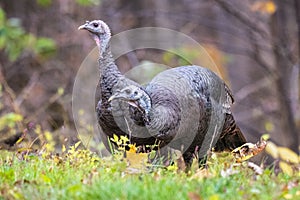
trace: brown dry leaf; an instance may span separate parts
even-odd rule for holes
[[[205,169],[198,169],[196,173],[191,177],[194,179],[198,179],[209,178],[213,176],[209,171],[210,170],[203,168]]]
[[[91,185],[93,182],[94,177],[99,176],[99,173],[95,167],[94,169],[92,169],[90,173],[85,177],[81,180],[82,183],[86,185]]]
[[[158,172],[154,172],[153,174],[153,178],[155,181],[159,181],[161,178],[161,174]]]
[[[177,164],[177,168],[178,172],[183,171],[187,170],[186,169],[186,166],[184,160],[182,156],[181,156],[176,160]]]
[[[201,196],[198,194],[194,192],[189,192],[188,194],[188,198],[191,200],[202,200]]]
[[[63,162],[63,158],[62,157],[58,155],[54,155],[52,158],[54,162],[54,163],[58,165],[58,164],[62,164]]]
[[[257,144],[250,143],[246,143],[241,146],[237,148],[232,151],[233,156],[235,157],[237,162],[242,162],[247,160],[258,154],[264,150],[268,142],[262,139],[261,140],[256,143]]]
[[[299,199],[300,195],[300,191],[296,191],[295,195],[290,194],[286,192],[290,191],[288,190],[292,190],[292,189],[299,186],[299,181],[290,181],[292,182],[288,182],[282,189],[282,192],[285,193],[287,193],[287,194],[284,195],[284,198],[287,199]]]

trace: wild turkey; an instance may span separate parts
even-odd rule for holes
[[[113,91],[119,88],[123,88],[129,85],[141,86],[140,85],[122,75],[115,63],[110,49],[109,42],[111,37],[111,33],[109,28],[106,23],[100,20],[96,20],[92,21],[86,21],[86,23],[82,25],[78,28],[79,30],[83,29],[90,32],[98,47],[99,51],[99,63],[100,75],[98,87],[98,93],[100,93],[97,106],[96,107],[98,122],[101,128],[100,132],[102,137],[101,137],[107,149],[111,150],[107,142],[114,134],[118,136],[122,135],[126,135],[130,137],[131,142],[139,146],[140,145],[154,144],[156,139],[150,136],[147,132],[144,127],[137,126],[133,126],[130,122],[130,120],[126,120],[126,110],[122,107],[124,107],[123,102],[115,102],[111,104],[108,100],[113,93]],[[142,136],[136,137],[130,134],[132,133],[130,132],[143,134]]]
[[[194,153],[199,153],[199,160],[202,160],[209,149],[213,147],[217,150],[230,150],[247,142],[237,126],[230,111],[230,107],[233,102],[232,94],[229,89],[225,84],[218,76],[208,69],[197,66],[183,66],[167,70],[157,75],[145,88],[134,82],[124,77],[120,72],[115,64],[109,47],[110,33],[109,27],[102,21],[97,20],[86,23],[78,28],[87,30],[91,33],[99,49],[99,55],[100,77],[99,84],[101,92],[101,96],[97,107],[98,119],[99,124],[105,134],[111,138],[113,134],[120,135],[126,135],[135,134],[130,138],[131,142],[137,145],[144,145],[153,144],[158,140],[161,148],[167,144],[182,151],[185,163],[190,166]],[[128,125],[128,121],[133,122]],[[126,126],[129,127],[127,132]]]
[[[144,89],[138,86],[130,85],[115,93],[109,100],[112,101],[116,99],[124,101],[137,108],[142,115],[142,119],[150,134],[157,139],[163,144],[182,151],[184,160],[188,168],[191,164],[194,153],[198,153],[199,163],[205,160],[205,156],[208,150],[214,146],[217,151],[232,150],[247,142],[242,133],[236,124],[230,110],[233,99],[229,89],[225,84],[218,76],[208,69],[197,66],[183,66],[171,69],[158,74]],[[135,113],[131,113],[133,118],[136,119]]]

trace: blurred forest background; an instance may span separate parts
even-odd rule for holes
[[[222,76],[230,86],[235,96],[234,115],[239,125],[249,141],[255,142],[263,133],[269,133],[272,141],[279,145],[288,147],[299,153],[300,107],[299,102],[300,14],[300,0],[243,0],[155,0],[149,1],[133,0],[129,1],[118,0],[3,0],[0,3],[0,121],[0,148],[13,148],[18,139],[23,137],[31,143],[42,143],[52,138],[60,143],[52,144],[52,148],[61,147],[61,143],[73,143],[78,139],[72,118],[72,88],[77,71],[81,63],[95,45],[86,32],[78,31],[77,28],[87,20],[101,19],[109,24],[113,34],[134,28],[151,26],[169,28],[186,34],[203,45],[221,70]],[[126,72],[132,67],[146,60],[171,66],[181,65],[180,59],[167,59],[166,52],[152,50],[148,49],[130,53],[119,58],[117,62],[121,71]],[[193,49],[183,47],[177,51],[184,51],[187,56],[194,55]],[[197,64],[197,57],[193,58],[194,64]]]

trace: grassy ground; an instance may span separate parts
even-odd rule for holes
[[[66,153],[59,155],[52,155],[44,153],[9,152],[0,150],[0,199],[185,199],[198,200],[207,199],[211,200],[226,199],[300,199],[300,194],[299,175],[291,176],[281,173],[275,175],[272,169],[265,169],[259,176],[256,170],[249,168],[246,162],[240,165],[233,165],[230,160],[223,159],[213,157],[209,159],[209,167],[205,170],[201,170],[194,168],[187,174],[180,170],[175,166],[168,167],[146,166],[144,162],[138,159],[132,160],[125,159],[121,153],[114,156],[104,158],[100,158],[86,150],[77,150],[73,147]],[[131,162],[141,162],[135,166]]]

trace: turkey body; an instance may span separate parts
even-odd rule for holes
[[[108,150],[109,146],[108,142],[109,138],[113,138],[113,135],[121,136],[126,136],[130,138],[130,142],[139,146],[144,145],[150,145],[155,143],[156,139],[150,136],[144,126],[136,126],[129,117],[125,117],[129,115],[128,106],[123,102],[119,101],[113,102],[109,102],[108,100],[112,95],[114,91],[125,87],[129,85],[133,85],[141,87],[139,84],[123,76],[119,71],[117,67],[112,60],[112,56],[105,55],[103,59],[99,59],[100,73],[100,77],[97,91],[99,95],[99,99],[97,99],[98,102],[96,108],[97,117],[100,128],[101,137]],[[139,133],[139,136],[137,138],[133,133]]]
[[[144,124],[150,135],[160,141],[161,147],[168,146],[179,150],[183,152],[183,157],[187,166],[190,166],[194,155],[197,154],[199,162],[203,161],[208,150],[215,146],[217,150],[231,150],[245,143],[245,138],[236,125],[230,110],[233,99],[230,91],[223,81],[214,73],[208,69],[197,66],[183,66],[171,69],[160,73],[144,88],[133,86],[126,87],[114,96],[132,103],[134,100],[141,113],[131,112],[131,118],[136,121],[136,124]]]
[[[154,144],[156,139],[152,137],[144,131],[145,127],[135,125],[130,118],[125,118],[130,115],[127,114],[128,110],[124,103],[119,101],[112,102],[108,102],[108,100],[112,95],[114,91],[129,85],[141,86],[139,84],[123,76],[115,63],[110,48],[109,43],[111,36],[110,30],[106,23],[100,20],[95,20],[93,21],[88,21],[78,28],[86,30],[90,33],[98,46],[99,54],[98,66],[100,71],[99,80],[96,93],[97,98],[96,101],[97,103],[96,108],[97,118],[100,130],[100,136],[107,149],[111,151],[110,139],[113,135],[122,136],[127,136],[130,138],[131,142],[139,146],[140,145]],[[130,133],[139,133],[139,137],[136,137]]]

